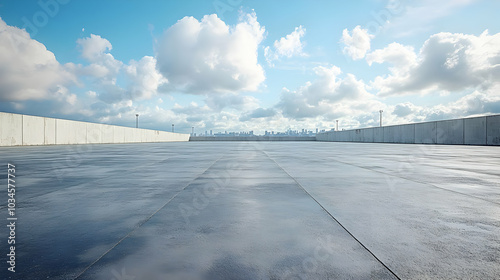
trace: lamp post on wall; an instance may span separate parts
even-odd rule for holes
[[[380,115],[380,127],[382,127],[382,116],[383,110],[381,110],[379,111]]]
[[[336,120],[336,127],[335,131],[338,131],[338,122],[340,121]]]
[[[138,120],[139,114],[136,114],[136,128],[138,128]]]

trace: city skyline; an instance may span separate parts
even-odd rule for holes
[[[338,119],[344,129],[379,126],[382,110],[384,125],[440,120],[500,113],[500,75],[496,75],[500,66],[500,27],[495,12],[500,9],[499,1],[461,0],[434,1],[370,0],[355,3],[332,1],[292,1],[287,3],[258,1],[154,1],[148,2],[43,0],[30,2],[0,1],[0,61],[2,68],[0,79],[0,111],[6,112],[170,131],[173,123],[176,132],[191,133],[194,126],[200,133],[206,131],[253,131],[257,136],[269,131],[312,129],[328,130],[336,127]]]

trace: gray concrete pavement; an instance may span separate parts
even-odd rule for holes
[[[16,165],[17,181],[16,274],[8,272],[6,262],[8,230],[5,226],[0,227],[1,279],[323,279],[495,279],[500,273],[500,150],[496,147],[313,142],[186,142],[174,143],[23,147],[0,148],[1,181],[5,188],[8,162]],[[4,198],[0,206],[6,224],[6,191],[2,191]]]

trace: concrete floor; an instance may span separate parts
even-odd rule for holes
[[[7,270],[7,227],[0,227],[0,244],[1,279],[317,279],[495,279],[500,273],[500,147],[446,146],[310,142],[190,142],[180,143],[26,147],[0,148],[0,178],[5,190],[8,161],[16,165],[18,213],[15,275]],[[0,209],[6,219],[6,203],[2,202]]]

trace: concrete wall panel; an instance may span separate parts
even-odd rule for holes
[[[50,118],[43,118],[44,120],[44,145],[52,145],[56,144],[56,119]]]
[[[337,138],[338,132],[329,132],[325,134],[327,135],[327,141],[337,141]]]
[[[113,129],[113,143],[125,143],[125,127],[114,126]]]
[[[23,145],[43,145],[45,138],[45,123],[44,118],[25,115],[22,116],[23,124],[22,122],[23,136],[22,134],[23,142],[22,140]]]
[[[500,116],[488,116],[490,117],[486,117],[487,129],[487,145],[500,145]]]
[[[124,143],[132,143],[140,141],[140,134],[139,136],[139,140],[137,140],[137,138],[135,134],[133,132],[135,131],[131,128],[125,127],[123,128],[124,136]]]
[[[317,141],[327,141],[328,139],[328,135],[325,133],[318,133],[316,136]]]
[[[57,144],[87,144],[87,128],[86,123],[74,121],[58,119],[56,121],[56,138]]]
[[[379,143],[383,143],[384,141],[384,128],[382,127],[376,127],[378,128],[373,128],[373,134],[374,142]]]
[[[0,113],[0,146],[9,146],[22,145],[23,132],[22,129],[22,115],[6,113]]]
[[[365,142],[370,143],[374,142],[374,131],[377,129],[375,128],[368,128],[363,130],[363,133],[364,131],[362,142]]]
[[[89,144],[93,144],[102,143],[102,134],[101,129],[103,125],[102,124],[90,123],[86,123],[86,143]]]
[[[349,131],[350,137],[349,141],[354,142],[363,142],[363,138],[364,130],[360,129],[355,129],[357,130],[353,130]]]
[[[115,143],[114,140],[114,127],[116,126],[106,125],[101,125],[101,139],[102,143]]]
[[[436,144],[437,142],[437,123],[435,122],[429,122],[427,123],[421,123],[415,124],[415,143],[418,144]]]
[[[395,140],[396,130],[395,126],[386,126],[388,127],[383,127],[383,135],[384,143],[395,143]]]
[[[457,119],[455,120],[451,120],[441,121],[437,122],[437,144],[464,144],[464,119]]]
[[[415,141],[415,124],[409,124],[405,125],[397,126],[399,135],[398,140],[399,140],[398,143],[414,143]]]
[[[146,142],[146,143],[150,142],[154,142],[155,136],[155,131],[142,129],[141,132],[141,142]]]
[[[475,118],[464,119],[464,144],[479,145],[486,145],[486,117],[479,117]]]

